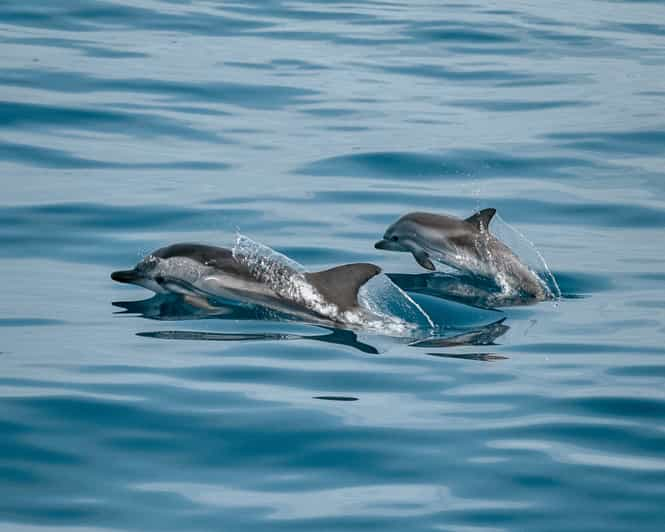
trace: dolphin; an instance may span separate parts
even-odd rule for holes
[[[203,308],[210,305],[207,298],[214,297],[260,305],[276,311],[325,322],[342,322],[346,312],[363,311],[358,302],[358,290],[369,280],[382,271],[377,265],[363,263],[348,264],[317,272],[301,272],[283,265],[280,271],[267,273],[255,270],[250,263],[240,260],[231,249],[191,243],[179,243],[158,249],[145,257],[132,269],[112,272],[111,277],[114,281],[142,286],[156,293],[174,293],[183,295],[188,303]]]
[[[468,275],[492,280],[505,292],[516,291],[538,300],[551,299],[551,294],[541,279],[511,251],[508,247],[489,232],[489,225],[496,212],[494,208],[487,208],[475,213],[466,219],[462,219],[451,216],[420,212],[408,213],[389,226],[381,240],[375,243],[375,249],[412,253],[419,265],[428,270],[436,270],[432,259],[436,260]]]
[[[504,324],[506,317],[499,320],[464,332],[453,336],[436,338],[429,338],[411,343],[410,346],[415,347],[454,347],[472,345],[476,346],[481,345],[495,345],[495,340],[505,334],[511,328]]]

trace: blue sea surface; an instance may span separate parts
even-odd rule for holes
[[[665,4],[659,1],[599,0],[544,2],[311,1],[7,0],[0,3],[0,530],[24,532],[45,530],[214,531],[662,531],[665,527]],[[268,321],[249,311],[212,316],[179,300],[110,281],[110,271],[129,268],[152,249],[182,240],[231,246],[238,230],[315,270],[353,261],[377,263],[428,308],[448,340],[411,346],[396,339],[296,322]],[[490,311],[441,298],[410,255],[373,249],[388,224],[411,210],[466,216],[488,206],[529,239],[546,259],[561,288],[562,300]]]

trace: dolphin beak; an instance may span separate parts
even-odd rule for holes
[[[389,249],[388,246],[389,246],[389,242],[383,239],[378,241],[374,244],[374,249],[384,250]]]
[[[111,279],[117,282],[124,283],[136,283],[140,278],[140,274],[135,270],[119,270],[111,273]]]

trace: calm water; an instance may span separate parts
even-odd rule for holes
[[[0,3],[0,524],[2,530],[78,529],[83,530],[410,530],[663,530],[665,516],[665,5],[659,2],[611,1],[427,3],[417,2],[223,2],[10,0]],[[492,312],[420,295],[453,338],[441,345],[410,347],[398,341],[295,323],[268,322],[249,312],[213,318],[170,298],[153,299],[142,289],[111,283],[110,271],[130,267],[147,251],[179,240],[231,245],[237,228],[314,269],[355,261],[373,261],[423,293],[429,290],[411,256],[372,249],[388,223],[411,209],[467,215],[479,207],[493,207],[541,250],[562,286],[562,302]]]

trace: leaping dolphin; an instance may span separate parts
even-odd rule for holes
[[[248,263],[238,259],[231,249],[191,243],[180,243],[158,249],[141,260],[133,269],[113,272],[110,277],[117,282],[135,284],[159,293],[173,292],[184,295],[189,303],[206,306],[208,296],[261,305],[280,312],[321,321],[342,322],[346,312],[362,311],[358,301],[358,290],[369,280],[382,271],[377,265],[363,263],[348,264],[317,272],[300,272],[283,265],[281,271],[267,272],[258,270]]]
[[[492,280],[498,284],[502,291],[517,291],[537,300],[551,299],[551,295],[543,281],[504,244],[489,232],[489,225],[496,211],[493,207],[479,211],[464,220],[451,216],[420,212],[408,213],[389,226],[382,239],[375,244],[376,249],[412,253],[419,265],[428,270],[436,270],[432,258],[464,273]]]

